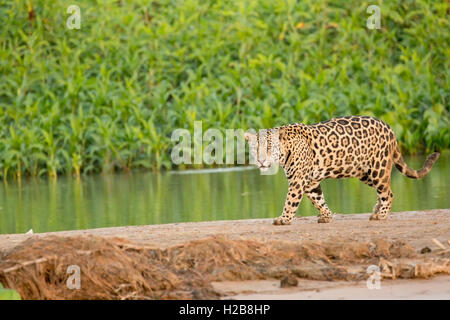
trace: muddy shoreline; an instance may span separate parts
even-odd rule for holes
[[[135,260],[139,260],[144,271],[137,270],[136,274],[146,273],[149,277],[139,278],[137,287],[129,288],[119,295],[111,279],[110,295],[96,296],[97,287],[67,298],[154,298],[158,299],[197,298],[201,299],[220,298],[231,299],[330,299],[361,298],[374,299],[387,298],[450,299],[448,287],[450,276],[450,209],[401,212],[392,213],[388,221],[369,221],[370,214],[355,214],[337,215],[331,224],[318,224],[316,216],[296,218],[291,226],[273,226],[270,219],[259,219],[167,224],[159,225],[117,227],[32,234],[14,234],[0,235],[0,256],[5,261],[0,261],[0,278],[21,289],[28,298],[52,298],[48,289],[47,296],[36,288],[33,292],[25,292],[29,285],[19,283],[31,276],[35,282],[43,281],[42,285],[59,289],[55,297],[64,298],[66,293],[54,284],[64,278],[63,267],[69,261],[86,257],[83,263],[95,265],[94,257],[103,259],[105,272],[110,264],[118,260],[126,260],[133,265]],[[381,267],[384,291],[365,289],[366,267],[374,264]],[[122,282],[130,281],[128,272],[123,272],[123,267],[116,267]],[[20,265],[34,260],[44,261],[46,265],[37,263],[23,269]],[[48,276],[42,274],[43,268],[56,279],[51,283],[45,282]],[[171,276],[159,272],[158,270],[170,270]],[[101,276],[91,269],[90,277]],[[156,269],[149,269],[147,265],[161,265]],[[155,290],[163,281],[168,285]],[[15,272],[6,274],[5,268]],[[67,252],[74,252],[72,256],[67,256]],[[191,269],[191,275],[184,272]]]

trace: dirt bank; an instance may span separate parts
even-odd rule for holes
[[[440,275],[450,274],[450,209],[393,213],[388,221],[368,221],[369,214],[337,215],[334,222],[327,224],[318,224],[315,217],[297,218],[291,226],[273,226],[270,219],[224,221],[110,228],[59,232],[28,235],[22,234],[0,235],[0,281],[6,286],[16,288],[24,298],[124,299],[151,298],[163,299],[190,298],[204,299],[233,297],[276,298],[288,293],[285,298],[314,298],[329,297],[341,297],[348,290],[348,296],[360,296],[357,286],[364,285],[368,276],[366,269],[370,264],[380,267],[384,286],[394,279],[425,279]],[[80,265],[83,285],[81,290],[68,290],[66,285],[68,265]],[[431,287],[440,289],[429,294],[439,297],[445,294],[437,282]],[[419,280],[406,280],[415,283]]]

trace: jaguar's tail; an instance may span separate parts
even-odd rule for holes
[[[422,178],[428,174],[436,161],[440,157],[440,153],[436,152],[429,155],[425,162],[424,166],[419,170],[415,170],[410,168],[404,161],[397,144],[393,159],[395,166],[403,175],[414,179],[418,179]]]

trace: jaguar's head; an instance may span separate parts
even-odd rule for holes
[[[244,135],[249,144],[250,158],[250,163],[258,166],[261,171],[266,171],[270,169],[274,164],[279,164],[281,159],[283,158],[283,148],[280,142],[280,133],[278,129],[264,129],[256,133],[252,133],[246,132]]]

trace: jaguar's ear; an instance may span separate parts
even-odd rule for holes
[[[253,139],[257,136],[254,134],[249,132],[245,132],[244,135],[245,139],[248,141],[254,140]]]
[[[280,142],[283,141],[284,137],[285,134],[284,129],[280,129],[276,130],[278,131],[278,139]]]

